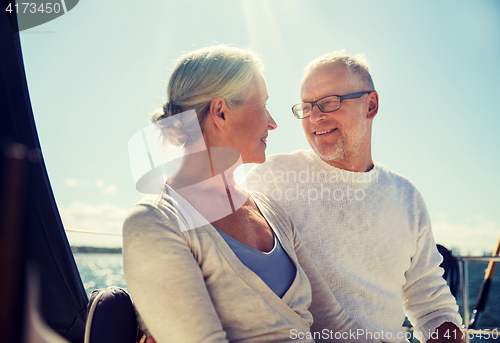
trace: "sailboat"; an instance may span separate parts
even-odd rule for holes
[[[88,300],[63,226],[46,170],[34,120],[24,67],[16,16],[0,10],[0,180],[1,184],[0,201],[0,338],[1,343],[20,342],[29,342],[32,336],[29,332],[42,330],[42,320],[49,328],[40,341],[63,342],[84,343]],[[498,328],[482,329],[478,327],[479,315],[486,302],[488,291],[487,285],[471,321],[467,303],[466,262],[473,260],[490,261],[490,266],[485,283],[490,285],[495,263],[500,261],[497,250],[495,257],[458,257],[462,276],[461,280],[466,338],[467,342],[470,337],[469,333],[490,332],[493,338],[496,331],[498,337]]]
[[[0,16],[0,146],[1,153],[0,172],[1,187],[0,244],[0,276],[0,342],[21,342],[26,341],[28,306],[26,293],[32,282],[37,284],[39,303],[37,307],[41,318],[60,336],[71,342],[83,342],[88,300],[73,257],[56,204],[43,159],[33,116],[24,68],[16,15],[2,10]],[[27,275],[28,265],[31,272]]]

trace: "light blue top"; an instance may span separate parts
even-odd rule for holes
[[[250,247],[244,244],[223,232],[214,226],[226,242],[243,264],[261,278],[267,285],[278,297],[282,298],[294,281],[296,274],[296,267],[283,249],[279,240],[274,233],[274,247],[270,252],[266,253]]]

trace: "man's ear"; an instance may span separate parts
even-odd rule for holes
[[[368,94],[368,100],[367,98],[368,103],[367,114],[367,119],[373,119],[378,112],[379,105],[379,101],[378,94],[376,91],[372,91],[372,92]]]
[[[216,98],[211,101],[209,111],[209,115],[216,126],[220,129],[224,128],[227,122],[226,121],[226,115],[229,109],[224,99],[222,98]]]

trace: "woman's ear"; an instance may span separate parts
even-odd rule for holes
[[[226,125],[226,115],[229,109],[224,99],[222,98],[216,98],[211,101],[209,111],[209,115],[216,127],[220,128],[218,129],[223,129]]]

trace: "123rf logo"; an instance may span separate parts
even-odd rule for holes
[[[47,1],[33,0],[28,0],[8,1],[4,0],[5,10],[9,16],[9,17],[13,31],[20,31],[32,28],[38,26],[55,19],[63,15],[73,9],[78,4],[79,0],[51,0]],[[17,15],[17,25],[13,24],[16,22],[15,17]]]

